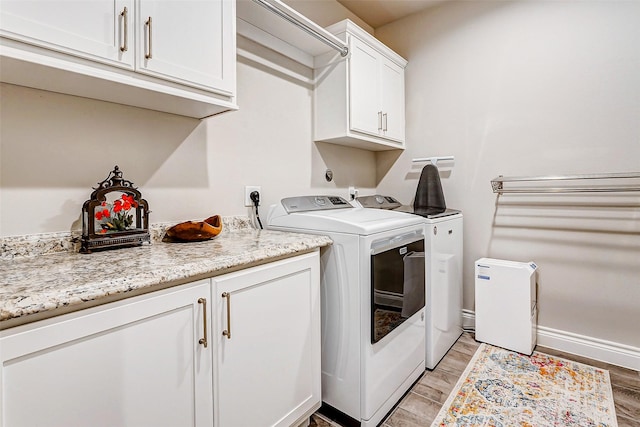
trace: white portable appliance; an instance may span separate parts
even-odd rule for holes
[[[424,227],[420,217],[397,212],[357,208],[353,207],[340,197],[318,196],[284,198],[281,204],[272,206],[267,217],[268,229],[328,235],[334,243],[321,251],[322,363],[322,399],[324,403],[348,416],[363,426],[376,426],[424,371],[425,348],[424,319]]]
[[[481,258],[475,262],[475,340],[487,343],[525,354],[532,354],[536,341],[537,310],[536,301],[536,276],[537,266],[532,262],[518,262],[486,258]]]

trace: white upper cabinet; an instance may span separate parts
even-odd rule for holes
[[[382,131],[384,136],[389,139],[404,144],[405,138],[405,121],[404,68],[389,60],[383,57],[379,64],[381,95],[380,93],[382,117]]]
[[[129,30],[133,27],[134,0],[51,1],[3,0],[0,9],[0,35],[54,50],[133,69],[134,64],[133,47],[128,44],[130,37]]]
[[[397,149],[403,149],[405,140],[405,117],[404,72],[407,62],[368,33],[348,20],[333,25],[327,29],[348,43],[350,51],[349,57],[341,62],[334,51],[315,57],[315,73],[316,85],[314,93],[315,140],[341,144],[374,151]]]
[[[379,54],[372,48],[354,38],[351,44],[350,72],[355,77],[351,79],[349,87],[350,91],[350,121],[352,130],[378,136],[382,126],[381,122],[382,114],[380,107],[380,98],[381,88],[379,82],[378,68]]]
[[[137,40],[136,61],[140,72],[207,89],[220,90],[232,93],[236,83],[230,75],[236,71],[231,60],[224,60],[227,48],[225,36],[236,29],[233,24],[232,3],[228,1],[176,0],[171,1],[159,0],[139,0],[139,12],[136,19]]]
[[[46,0],[1,0],[0,5],[0,75],[3,82],[200,118],[238,107],[235,105],[236,69],[235,0],[94,0],[90,1]]]

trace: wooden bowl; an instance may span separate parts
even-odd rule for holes
[[[200,222],[190,221],[180,223],[168,229],[165,234],[163,241],[168,242],[192,242],[208,240],[218,235],[222,230],[222,221],[220,215],[214,215]]]

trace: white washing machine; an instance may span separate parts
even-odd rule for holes
[[[425,273],[424,253],[425,249],[423,220],[416,216],[398,212],[355,208],[339,197],[323,196],[306,196],[283,199],[281,204],[272,206],[267,217],[267,229],[329,235],[334,243],[321,251],[322,332],[322,397],[324,404],[351,418],[363,426],[377,426],[424,371],[425,349],[425,313],[424,309]]]
[[[375,195],[358,197],[354,204],[365,208],[388,209],[401,212],[413,213],[423,219],[425,229],[426,275],[426,350],[425,367],[433,370],[462,333],[462,311],[463,305],[462,282],[463,250],[463,217],[461,211],[450,209],[435,209],[416,212],[409,206],[403,206],[395,198],[388,196]]]

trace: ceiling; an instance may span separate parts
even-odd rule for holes
[[[423,10],[441,3],[446,0],[336,0],[372,27],[377,28],[391,22],[409,15]]]

